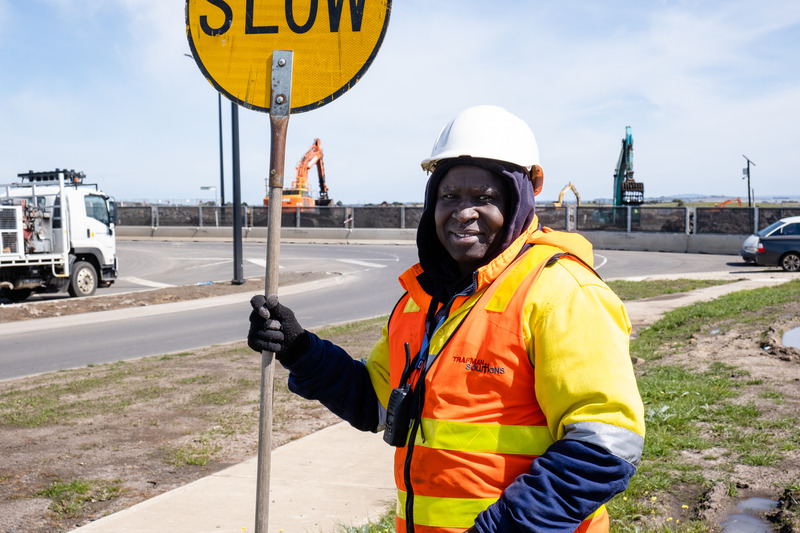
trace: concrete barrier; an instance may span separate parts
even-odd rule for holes
[[[580,233],[597,249],[686,253],[701,253],[731,255],[737,255],[747,234],[697,234],[689,235],[678,233],[585,231]],[[281,240],[285,242],[395,242],[414,244],[416,236],[416,229],[389,229],[367,228],[346,229],[336,228],[290,228],[282,227],[281,232]],[[189,227],[167,226],[152,227],[140,226],[117,226],[117,237],[121,239],[134,240],[146,239],[159,240],[232,240],[232,227]],[[243,242],[267,242],[267,227],[257,228],[243,228],[242,233]]]
[[[730,255],[738,255],[743,242],[748,235],[732,234],[690,234],[662,233],[587,231],[580,233],[590,241],[595,249],[668,252],[683,253],[700,253]]]

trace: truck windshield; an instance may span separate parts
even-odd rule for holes
[[[85,198],[85,207],[87,216],[95,219],[106,225],[109,225],[110,220],[107,206],[105,198],[97,195],[87,195]]]

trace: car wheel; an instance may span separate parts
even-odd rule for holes
[[[76,261],[73,266],[67,293],[74,297],[81,297],[90,296],[94,294],[98,284],[97,274],[95,269],[90,263],[82,261]]]
[[[784,271],[795,272],[800,271],[800,254],[795,252],[791,252],[784,255],[781,259],[780,264]]]

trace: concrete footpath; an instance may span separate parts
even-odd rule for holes
[[[271,457],[269,533],[337,533],[340,526],[358,526],[381,515],[392,505],[395,495],[392,468],[393,449],[384,443],[381,434],[362,433],[345,423],[340,423],[275,449]],[[74,530],[80,533],[229,533],[254,532],[257,458],[244,462],[143,502]],[[735,279],[740,281],[677,295],[669,295],[625,303],[635,328],[647,327],[671,309],[716,298],[726,293],[775,285],[798,277],[778,270],[747,273],[719,272],[680,277]]]

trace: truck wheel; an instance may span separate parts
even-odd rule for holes
[[[796,272],[800,270],[800,255],[795,252],[789,252],[782,257],[780,263],[784,271]]]
[[[76,261],[73,266],[68,289],[69,296],[78,297],[90,296],[94,294],[98,284],[97,274],[95,269],[90,262]]]

